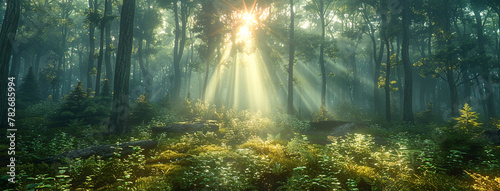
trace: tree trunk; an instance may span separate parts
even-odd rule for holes
[[[181,74],[180,64],[182,57],[186,40],[187,20],[188,14],[188,10],[187,6],[185,2],[181,1],[180,9],[180,20],[179,17],[177,1],[174,1],[174,10],[175,30],[174,53],[174,75],[173,94],[172,96],[173,100],[178,100],[180,97],[181,80],[182,72]],[[179,22],[183,25],[181,27]]]
[[[0,34],[0,52],[2,53],[0,56],[0,79],[3,83],[0,83],[0,121],[0,128],[7,128],[7,110],[8,106],[7,101],[8,78],[9,64],[13,47],[15,40],[17,30],[20,16],[20,7],[21,1],[15,0],[8,0],[3,22]],[[17,49],[13,51],[18,51]]]
[[[214,32],[218,29],[216,29],[213,24],[208,25],[207,27],[207,31],[204,35],[208,38],[207,44],[208,48],[206,49],[210,52],[207,53],[207,57],[205,61],[206,62],[206,66],[205,75],[201,92],[201,99],[205,101],[205,95],[207,90],[206,90],[208,85],[209,71],[210,65],[214,58],[213,59],[213,54],[214,46],[216,42],[215,40],[215,36],[210,34],[216,33]],[[216,12],[212,1],[207,1],[203,3],[203,12],[205,16],[209,17],[211,24],[212,22],[216,23],[217,21],[213,16]]]
[[[112,42],[111,35],[111,20],[106,20],[105,28],[106,48],[105,52],[104,59],[106,70],[106,79],[108,79],[109,85],[113,84],[113,76],[111,60],[111,51],[112,53],[111,46]],[[111,17],[112,13],[112,9],[110,0],[106,0],[105,10],[105,14],[106,18],[107,18]]]
[[[366,4],[363,4],[363,16],[365,20],[369,27],[370,33],[369,34],[372,43],[373,53],[372,52],[373,59],[375,66],[374,70],[373,83],[373,93],[374,113],[378,113],[380,106],[380,94],[378,86],[378,78],[380,74],[380,69],[383,51],[383,47],[382,38],[381,40],[380,47],[379,56],[377,56],[377,45],[375,35],[375,30],[370,20],[369,19],[367,11]]]
[[[143,52],[143,40],[144,39],[140,38],[137,40],[139,41],[138,50],[137,55],[138,53],[138,60],[139,66],[143,76],[144,84],[145,91],[148,96],[148,98],[151,93],[151,89],[149,79],[149,72],[146,67],[144,63]]]
[[[413,108],[412,97],[413,87],[412,66],[410,61],[409,52],[409,29],[410,21],[408,13],[409,9],[408,0],[402,0],[402,4],[403,8],[402,13],[403,36],[402,49],[402,58],[404,70],[404,95],[403,118],[404,121],[413,122]]]
[[[92,71],[94,67],[93,65],[94,61],[95,42],[94,37],[95,27],[93,23],[91,21],[89,24],[89,50],[87,70],[87,89],[92,87],[92,76],[91,78]],[[91,13],[89,14],[93,15],[96,14],[93,2],[93,0],[89,0],[89,8],[91,9]]]
[[[390,89],[391,89],[390,85],[391,65],[391,59],[390,61],[391,54],[390,45],[388,37],[385,34],[386,48],[387,53],[386,56],[386,67],[385,86],[385,95],[386,115],[386,119],[389,123],[391,120],[391,104]]]
[[[13,81],[15,85],[19,85],[21,84],[17,84],[17,80],[18,81],[21,64],[21,51],[15,51],[13,52],[12,53],[12,60],[11,69],[9,75],[9,77],[15,77],[14,81]],[[17,48],[16,46],[15,48]]]
[[[289,53],[288,74],[288,97],[287,104],[288,114],[292,115],[294,114],[293,101],[293,77],[294,57],[295,52],[294,37],[294,18],[293,1],[295,0],[290,0],[290,23],[289,44]]]
[[[447,80],[447,82],[449,87],[451,102],[451,115],[452,117],[456,117],[459,116],[458,109],[459,111],[458,100],[458,94],[456,85],[454,82],[454,77],[453,70],[448,70],[446,74]]]
[[[112,111],[110,117],[110,122],[108,125],[108,129],[110,133],[119,135],[130,132],[129,123],[129,88],[130,68],[133,37],[133,28],[135,0],[123,0],[123,4],[121,14],[120,25],[119,42],[115,69],[114,90]]]
[[[487,63],[479,63],[481,64],[483,80],[485,88],[486,97],[487,105],[487,113],[488,119],[496,116],[495,112],[494,97],[491,83],[492,79],[492,76],[490,72],[490,68],[489,68]],[[485,56],[485,43],[484,38],[482,21],[480,13],[480,11],[476,9],[473,10],[475,17],[476,21],[477,37],[477,41],[479,49],[479,54]]]
[[[325,20],[325,15],[324,4],[323,0],[321,0],[319,9],[320,11],[321,33],[321,40],[320,49],[319,62],[321,69],[321,77],[322,81],[321,90],[321,107],[326,107],[326,103],[325,99],[326,93],[326,69],[324,61],[324,55],[325,35],[325,27],[326,29]]]
[[[98,61],[97,70],[95,90],[95,95],[96,97],[99,95],[100,91],[100,85],[102,69],[103,56],[104,52],[104,30],[104,23],[101,23],[100,30],[100,45]]]

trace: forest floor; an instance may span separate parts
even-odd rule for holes
[[[422,124],[418,123],[413,124],[398,122],[389,124],[365,120],[328,121],[328,114],[317,113],[312,119],[292,117],[286,114],[276,113],[263,114],[259,112],[217,109],[199,103],[189,109],[159,114],[149,122],[134,125],[131,134],[117,136],[104,134],[106,128],[100,125],[89,125],[79,120],[60,128],[50,127],[51,122],[39,117],[26,117],[21,122],[25,128],[18,134],[17,151],[17,180],[15,184],[1,184],[0,189],[21,190],[475,190],[498,190],[500,186],[500,148],[485,137],[483,131],[495,129],[496,123],[463,123],[463,116],[451,122]],[[95,156],[78,158],[68,158],[48,163],[39,163],[40,159],[48,158],[78,149],[87,148],[98,145],[110,145],[141,140],[151,140],[155,142],[155,148],[144,148],[134,145],[129,148],[117,148],[110,157]],[[7,171],[7,146],[1,145],[2,171]],[[5,175],[0,178],[3,183],[10,177]]]

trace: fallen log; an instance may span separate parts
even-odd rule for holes
[[[202,123],[201,122],[195,123],[183,122],[181,123],[176,123],[169,126],[163,127],[152,127],[151,129],[153,133],[174,132],[191,132],[204,131],[202,132],[210,131],[214,132],[219,130],[219,126],[214,122]]]
[[[152,140],[143,140],[139,141],[136,141],[111,145],[104,145],[94,146],[82,149],[70,151],[56,156],[44,159],[37,161],[39,163],[43,162],[44,163],[52,163],[57,162],[64,158],[74,159],[79,158],[85,159],[95,155],[96,156],[100,156],[106,158],[114,156],[114,153],[120,151],[119,153],[123,156],[128,155],[133,153],[133,147],[141,146],[142,149],[147,150],[153,149],[157,146],[157,142]],[[117,149],[122,147],[122,150]]]

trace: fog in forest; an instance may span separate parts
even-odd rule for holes
[[[0,129],[5,132],[0,144],[0,189],[11,190],[500,190],[500,0],[173,0],[0,0],[1,31],[0,36]]]

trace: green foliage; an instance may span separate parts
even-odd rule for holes
[[[292,177],[287,180],[286,185],[280,188],[287,190],[341,190],[341,183],[338,179],[334,177],[334,173],[326,171],[320,172],[329,174],[327,175],[323,174],[319,174],[316,176],[310,176],[308,171],[308,167],[301,167],[297,167],[293,169],[293,173]],[[352,183],[350,187],[355,187]],[[354,188],[351,190],[355,190]]]
[[[32,129],[26,129],[27,133],[19,135],[18,144],[18,150],[16,152],[22,160],[21,161],[29,162],[33,160],[46,158],[57,155],[70,150],[75,149],[78,145],[77,145],[74,137],[65,133],[61,132],[56,134],[51,137],[43,136],[43,134],[47,134],[48,132],[47,128],[42,125],[32,127]]]
[[[456,123],[455,127],[463,131],[467,134],[476,134],[480,133],[481,129],[480,128],[482,124],[478,122],[479,116],[480,115],[476,112],[472,111],[472,109],[466,102],[464,106],[460,111],[461,114],[460,117],[454,118],[452,119],[456,120],[457,124]]]
[[[251,183],[252,180],[257,178],[260,172],[253,172],[257,169],[262,169],[262,166],[258,166],[259,164],[254,161],[258,159],[246,150],[238,150],[235,152],[230,152],[224,151],[204,153],[194,157],[193,160],[194,165],[188,168],[182,176],[181,189],[186,190],[190,190],[194,189],[201,190],[242,190],[257,189]],[[244,167],[243,164],[247,164]]]
[[[433,106],[434,108],[432,101],[431,103],[427,103],[427,105],[426,110],[418,113],[415,119],[415,123],[416,122],[419,124],[425,125],[429,125],[431,122],[435,121],[435,117],[433,113]]]
[[[341,120],[344,121],[355,121],[359,122],[367,120],[368,116],[366,112],[364,112],[362,108],[356,105],[348,103],[341,103],[336,106],[334,114],[335,119]]]
[[[111,159],[95,158],[67,160],[61,165],[70,167],[63,172],[53,172],[54,166],[40,166],[41,170],[34,170],[34,167],[26,167],[27,172],[37,179],[20,179],[20,185],[24,188],[29,185],[43,187],[49,185],[53,188],[57,186],[56,182],[60,177],[59,188],[94,190],[267,190],[441,190],[471,190],[473,185],[463,179],[463,169],[490,176],[497,176],[500,165],[496,148],[486,146],[458,126],[445,127],[413,125],[405,123],[396,124],[383,130],[380,125],[371,125],[368,133],[377,133],[373,136],[368,134],[349,134],[343,137],[329,137],[330,143],[325,146],[312,144],[309,137],[296,132],[307,132],[310,127],[308,122],[282,114],[266,115],[254,112],[221,109],[212,112],[217,116],[220,129],[216,132],[200,132],[183,134],[165,133],[155,136],[151,135],[150,128],[154,126],[167,126],[179,119],[172,115],[163,115],[149,123],[136,126],[133,131],[134,137],[157,139],[159,146],[151,152],[151,157],[143,155],[141,148],[134,148],[133,154],[123,157],[118,150]],[[49,138],[40,135],[49,132],[48,128],[32,123],[29,128],[32,136],[20,135],[20,156],[21,160],[43,158],[89,145],[84,139],[74,137],[65,133],[57,133],[55,137]],[[70,120],[69,127],[78,129],[92,128],[81,119]],[[489,178],[476,178],[477,185],[486,188],[482,183],[494,181]]]
[[[41,95],[49,96],[47,95],[55,96],[53,95],[53,91],[57,83],[59,83],[60,79],[59,72],[54,63],[49,63],[46,68],[45,68],[38,72],[38,74],[39,86],[41,91]],[[51,58],[48,60],[53,60],[56,58]]]
[[[189,120],[196,120],[194,119],[205,121],[205,120],[216,119],[217,117],[217,113],[214,105],[209,103],[206,101],[197,100],[197,101],[192,103],[190,99],[186,99],[179,110],[179,115],[185,117]]]
[[[313,122],[326,121],[330,118],[330,119],[332,118],[332,114],[327,111],[326,107],[322,106],[318,112],[318,113],[313,116],[313,120],[312,120]]]
[[[96,99],[90,96],[84,91],[82,86],[82,82],[78,82],[74,89],[67,95],[63,99],[65,100],[63,104],[59,110],[54,116],[57,122],[61,125],[69,123],[71,120],[80,119],[89,124],[95,124],[99,122],[103,118],[108,117],[110,109],[110,105],[105,105],[97,104]]]
[[[47,177],[47,174],[42,174],[38,175],[35,177],[29,177],[27,178],[28,182],[34,182],[24,187],[25,190],[37,190],[42,189],[42,190],[46,189],[51,190],[60,190],[69,191],[71,186],[70,182],[72,180],[68,174],[67,176],[67,171],[68,167],[59,167],[58,173],[59,174],[54,177]]]
[[[34,104],[27,106],[23,113],[21,112],[23,116],[30,117],[37,117],[48,118],[53,115],[54,115],[57,110],[59,110],[60,105],[55,103],[51,101],[42,101],[42,102]]]
[[[152,105],[149,101],[147,97],[147,95],[141,95],[137,98],[136,105],[132,108],[132,113],[130,117],[130,123],[133,125],[137,125],[141,123],[147,123],[151,121],[156,114],[154,109]]]

